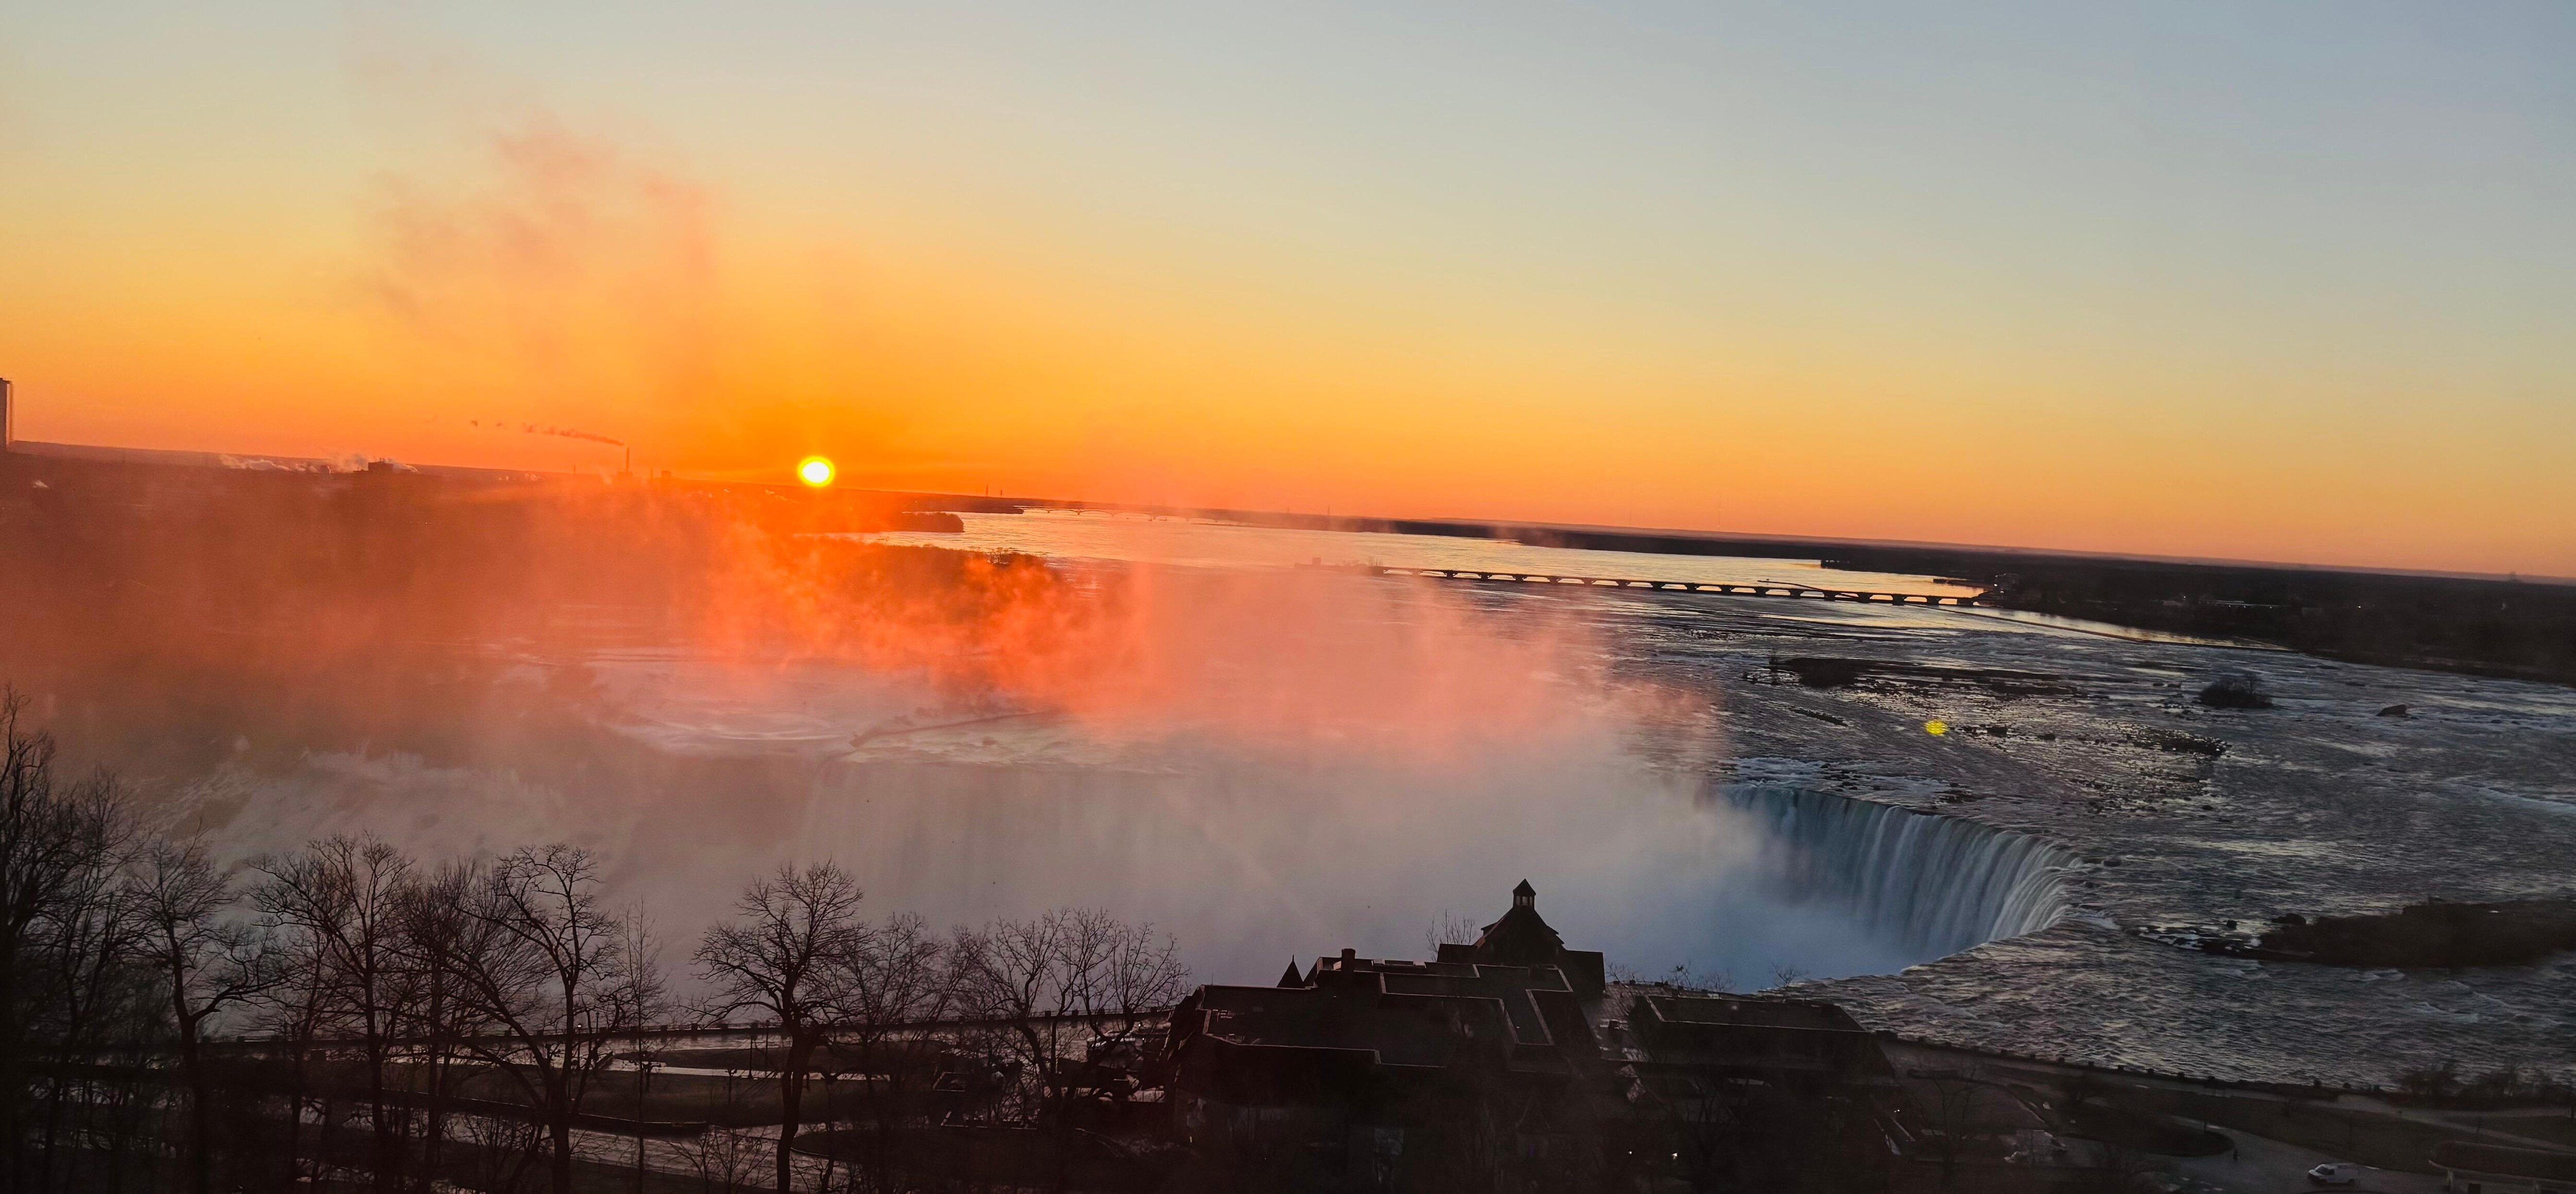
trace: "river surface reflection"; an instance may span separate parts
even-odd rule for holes
[[[1924,576],[1824,568],[1819,561],[1568,549],[1506,541],[1407,534],[1290,529],[1187,520],[1032,511],[1021,515],[963,514],[963,533],[889,533],[870,537],[878,541],[985,551],[1013,551],[1059,559],[1097,559],[1208,567],[1284,567],[1306,564],[1526,573],[1701,583],[1790,584],[1813,587],[1946,595],[1973,595],[1981,591]]]

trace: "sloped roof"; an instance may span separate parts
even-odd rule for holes
[[[1555,965],[1564,946],[1561,935],[1545,922],[1531,903],[1518,903],[1495,922],[1486,926],[1476,944],[1480,960],[1495,964],[1523,966]],[[1520,890],[1529,890],[1525,880]]]

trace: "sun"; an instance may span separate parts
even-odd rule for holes
[[[810,456],[799,462],[796,471],[798,478],[807,486],[819,488],[830,485],[835,477],[836,470],[832,460],[821,456]]]

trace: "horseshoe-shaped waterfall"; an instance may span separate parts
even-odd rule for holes
[[[1991,827],[1978,822],[1784,784],[1756,783],[1721,786],[1722,797],[1761,824],[1769,836],[1775,880],[1791,898],[1829,901],[1849,906],[1871,930],[1934,957],[2045,928],[2067,912],[2071,902],[2064,876],[2076,856],[2044,839]]]

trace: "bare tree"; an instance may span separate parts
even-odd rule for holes
[[[207,1023],[235,1005],[254,999],[275,984],[278,972],[261,930],[231,914],[238,897],[228,879],[214,868],[199,844],[164,842],[145,850],[137,878],[139,911],[144,927],[144,947],[160,977],[176,1031],[181,1078],[189,1093],[188,1161],[191,1187],[197,1194],[210,1194],[212,1187],[211,1093],[202,1048]]]
[[[1941,1167],[1941,1183],[1945,1188],[1954,1181],[1969,1138],[1981,1128],[1980,1105],[1987,1084],[1983,1066],[1971,1063],[1952,1070],[1921,1075],[1930,1085],[1932,1098],[1928,1107],[1936,1153]]]
[[[1088,1008],[1095,1041],[1126,1042],[1147,1026],[1164,1024],[1166,1015],[1188,990],[1189,970],[1179,959],[1176,939],[1155,933],[1150,924],[1131,925],[1116,921],[1103,912],[1078,914],[1082,930],[1075,941],[1086,948],[1078,956],[1096,956],[1098,969]]]
[[[624,925],[597,905],[597,862],[586,849],[556,844],[517,850],[495,865],[468,907],[481,924],[491,929],[489,950],[457,974],[460,996],[497,1031],[499,1039],[470,1037],[467,1046],[513,1079],[547,1130],[550,1189],[556,1194],[573,1194],[572,1123],[593,1080],[608,1067],[614,1042],[641,1016],[630,968],[641,963],[624,955]]]
[[[511,1117],[488,1115],[462,1115],[459,1134],[467,1149],[466,1171],[469,1188],[493,1194],[514,1194],[528,1187],[529,1171],[534,1160],[544,1152],[547,1132],[544,1124]]]
[[[59,783],[54,768],[56,747],[52,737],[25,724],[26,699],[11,689],[0,692],[0,853],[0,1149],[0,1182],[14,1189],[20,1184],[39,1018],[50,1009],[68,900],[77,903],[123,837],[113,781],[102,775],[80,785]]]
[[[1065,910],[1028,921],[996,921],[979,930],[958,932],[951,947],[961,1013],[985,1024],[992,1049],[1016,1064],[1022,1075],[1020,1116],[1033,1119],[1052,1106],[1069,1037],[1082,1031],[1067,1021],[1082,1004],[1086,976],[1068,973],[1066,937],[1072,933]]]
[[[1639,1088],[1669,1136],[1673,1159],[1685,1183],[1694,1191],[1721,1189],[1731,1175],[1730,1166],[1744,1156],[1743,1126],[1746,1098],[1743,1089],[1706,1074],[1682,1072],[1645,1074]]]
[[[1085,1079],[1093,1076],[1088,1060],[1127,1042],[1184,994],[1188,977],[1172,938],[1155,935],[1150,925],[1128,925],[1101,911],[1065,908],[1028,921],[997,921],[978,931],[959,933],[954,945],[959,997],[971,1016],[990,1022],[992,1035],[1020,1071],[1021,1112],[1049,1131],[1055,1186],[1066,1182],[1067,1136]]]
[[[489,880],[488,870],[473,860],[454,860],[405,887],[396,941],[416,982],[408,1028],[416,1043],[413,1089],[424,1096],[422,1171],[433,1181],[442,1176],[455,1072],[470,1036],[487,1024],[467,994],[467,974],[488,969],[502,932],[493,922],[475,915],[474,903]]]
[[[782,1040],[776,1075],[783,1119],[776,1150],[774,1179],[776,1194],[789,1194],[793,1173],[791,1149],[801,1124],[803,1095],[815,1052],[850,1010],[850,963],[860,944],[859,906],[863,895],[853,878],[827,860],[804,868],[784,865],[774,876],[755,880],[736,902],[736,919],[709,927],[694,955],[700,976],[713,988],[706,1013],[719,1024],[747,1011],[775,1024]]]
[[[125,873],[134,837],[116,781],[103,773],[72,790],[63,827],[73,848],[58,856],[59,866],[37,919],[20,938],[24,970],[13,977],[40,1000],[30,1016],[53,1074],[44,1084],[43,1112],[37,1130],[40,1154],[33,1188],[50,1191],[57,1176],[57,1153],[74,1084],[80,1086],[88,1103],[90,1061],[110,1044],[108,1032],[143,1030],[152,1018],[135,1005],[139,989],[135,953],[141,929],[133,887]]]
[[[293,1178],[306,1175],[303,1130],[306,1109],[313,1104],[312,1061],[325,1030],[325,1023],[335,1012],[321,955],[309,940],[291,927],[271,925],[268,945],[277,981],[259,1000],[255,1027],[283,1047],[286,1054],[285,1140],[280,1161]],[[328,1155],[327,1125],[330,1121],[327,1098],[323,1100],[325,1137],[316,1143],[316,1155]]]
[[[620,947],[625,961],[624,980],[628,988],[623,999],[630,1006],[629,1027],[636,1078],[634,1112],[635,1130],[634,1153],[635,1186],[639,1194],[645,1185],[645,1112],[647,1088],[653,1063],[646,1050],[645,1037],[651,1021],[663,1013],[668,997],[661,964],[661,943],[643,907],[637,905],[623,918],[624,938]]]
[[[728,1069],[708,1111],[716,1123],[694,1136],[674,1142],[673,1149],[699,1176],[701,1188],[711,1194],[735,1194],[757,1170],[760,1139],[726,1126],[748,1113],[749,1093],[739,1071]]]
[[[925,1042],[918,1025],[941,1018],[949,1008],[954,988],[945,964],[945,952],[916,915],[904,914],[862,926],[845,961],[848,994],[844,1014],[833,1036],[832,1053],[856,1067],[862,1105],[871,1126],[870,1145],[853,1163],[854,1170],[864,1166],[875,1190],[897,1189],[895,1134],[910,1102],[921,1094],[914,1080],[931,1077],[917,1052]]]
[[[1445,910],[1426,928],[1424,936],[1426,948],[1431,957],[1436,958],[1439,948],[1446,944],[1473,944],[1477,939],[1481,930],[1472,918]]]
[[[389,1190],[398,1186],[407,1145],[402,1123],[388,1094],[388,1076],[401,1027],[418,984],[415,972],[405,965],[399,939],[413,871],[413,862],[381,839],[337,836],[310,843],[303,851],[280,858],[264,858],[252,864],[268,878],[251,893],[254,904],[275,923],[293,928],[309,943],[324,991],[355,1032],[362,1054],[373,1141],[372,1166],[376,1189]]]
[[[1733,979],[1730,973],[1722,968],[1708,967],[1696,967],[1687,962],[1674,964],[1668,971],[1660,973],[1654,981],[1687,991],[1725,992],[1733,990]]]
[[[2102,1194],[2134,1194],[2137,1190],[2161,1188],[2150,1184],[2148,1178],[2163,1168],[2156,1160],[2137,1148],[2119,1142],[2100,1141],[2095,1156],[2095,1164],[2078,1188],[2098,1191]]]

